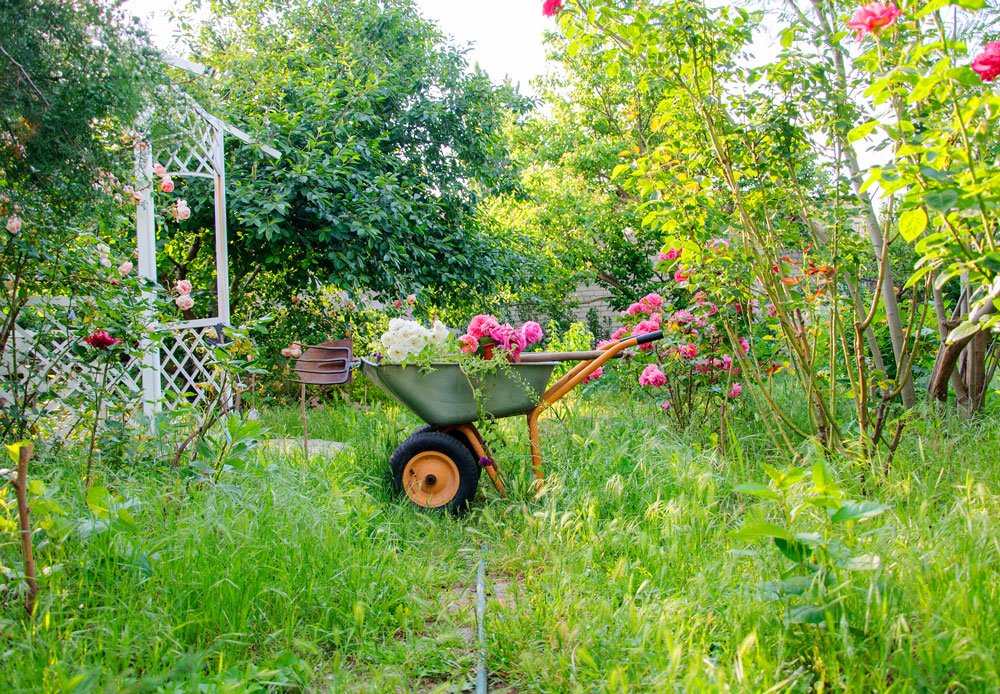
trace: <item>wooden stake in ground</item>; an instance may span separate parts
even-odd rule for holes
[[[19,520],[19,529],[24,567],[24,573],[28,587],[28,591],[25,600],[25,608],[29,615],[33,615],[38,589],[36,566],[33,555],[32,539],[29,518],[29,509],[27,501],[27,471],[28,463],[33,454],[33,446],[25,444],[19,448],[17,475],[15,486]]]

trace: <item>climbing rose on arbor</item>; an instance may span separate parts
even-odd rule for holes
[[[857,39],[861,40],[866,33],[875,34],[881,29],[894,23],[902,14],[898,7],[893,3],[885,4],[880,2],[876,2],[860,8],[852,19],[847,22],[848,27],[857,31]]]
[[[108,349],[113,346],[122,342],[121,339],[113,337],[105,331],[99,330],[87,336],[83,341],[96,349],[103,351]]]
[[[562,6],[562,0],[545,0],[543,7],[543,15],[550,17],[555,16],[560,10]]]
[[[191,282],[187,280],[178,280],[175,286],[175,290],[178,294],[183,295],[190,294],[193,288]]]
[[[978,74],[983,81],[988,82],[994,81],[1000,74],[1000,42],[992,41],[987,43],[982,53],[977,56],[971,65],[972,69]]]

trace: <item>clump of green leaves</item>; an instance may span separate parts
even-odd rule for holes
[[[788,622],[807,624],[837,623],[847,612],[844,606],[853,593],[862,589],[852,577],[853,572],[878,572],[883,563],[878,555],[858,552],[861,545],[857,531],[858,524],[887,510],[888,506],[868,500],[852,500],[846,497],[825,460],[817,459],[810,470],[800,467],[782,470],[767,464],[762,466],[770,480],[769,484],[747,483],[736,486],[735,491],[757,497],[770,503],[758,507],[759,518],[748,522],[735,534],[736,538],[749,541],[770,539],[783,557],[792,562],[781,573],[779,580],[766,582],[761,587],[764,597],[786,602]]]

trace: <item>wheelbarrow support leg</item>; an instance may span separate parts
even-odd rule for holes
[[[502,498],[507,498],[507,490],[501,479],[495,462],[486,448],[484,439],[474,424],[469,423],[455,427],[456,430],[461,432],[468,440],[473,449],[480,460],[485,459],[491,462],[484,466],[495,488]]]

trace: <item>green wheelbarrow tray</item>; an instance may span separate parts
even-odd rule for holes
[[[418,367],[393,364],[377,364],[367,359],[362,359],[362,372],[378,387],[429,424],[440,427],[475,422],[479,415],[472,384],[484,394],[484,410],[490,415],[498,418],[530,413],[539,403],[549,382],[553,370],[560,362],[541,362],[508,364],[495,372],[480,376],[466,376],[458,363],[435,363],[432,370],[422,372]]]

